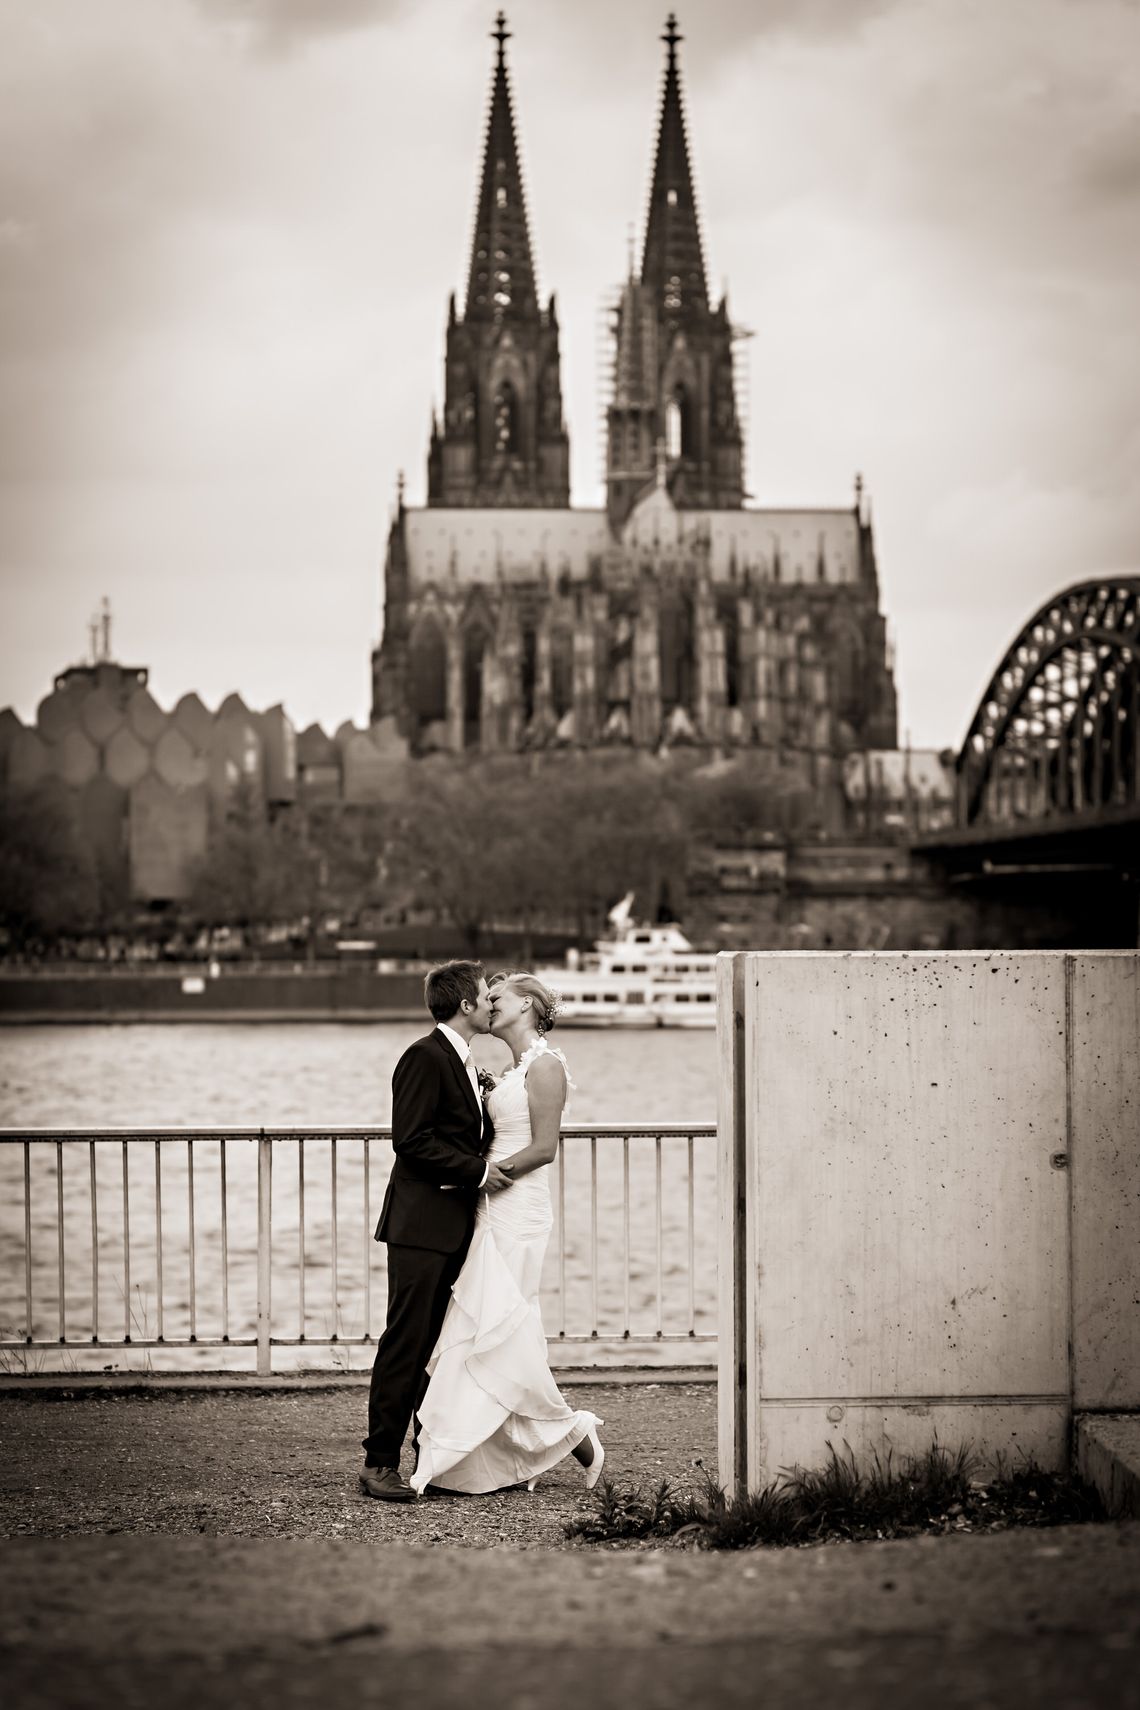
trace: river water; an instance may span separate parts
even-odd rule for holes
[[[627,1324],[633,1338],[715,1331],[716,1261],[715,1140],[693,1141],[693,1266],[690,1274],[688,1142],[680,1138],[656,1143],[644,1131],[656,1124],[706,1124],[715,1121],[715,1034],[710,1031],[579,1030],[560,1033],[574,1083],[568,1122],[630,1125],[627,1270],[622,1142],[598,1140],[596,1218],[593,1223],[590,1142],[566,1140],[563,1220],[559,1215],[558,1171],[550,1172],[556,1219],[544,1276],[543,1313],[548,1332],[620,1342]],[[196,1024],[15,1027],[0,1029],[0,1126],[27,1128],[216,1128],[384,1125],[391,1119],[390,1076],[399,1054],[425,1029],[415,1024]],[[149,1340],[171,1338],[251,1337],[256,1321],[256,1147],[240,1140],[226,1144],[228,1256],[223,1280],[219,1144],[197,1141],[193,1151],[194,1300],[191,1304],[189,1149],[179,1142],[162,1145],[159,1220],[154,1146],[132,1145],[128,1152],[129,1289],[125,1261],[122,1147],[111,1141],[94,1148],[98,1220],[98,1327],[103,1340]],[[293,1140],[275,1146],[273,1186],[273,1330],[275,1337],[351,1338],[383,1327],[385,1249],[370,1238],[392,1158],[388,1142],[372,1142],[366,1204],[363,1144],[343,1138],[335,1149],[335,1289],[334,1284],[333,1153],[327,1140],[304,1143],[304,1257],[302,1298],[299,1147]],[[250,1349],[94,1349],[90,1152],[83,1142],[64,1145],[65,1349],[0,1354],[8,1367],[174,1367],[189,1364],[249,1367]],[[32,1154],[32,1327],[36,1340],[58,1338],[60,1311],[56,1149],[36,1146]],[[4,1145],[0,1149],[0,1336],[9,1340],[26,1334],[23,1149]],[[343,1343],[275,1348],[274,1367],[370,1364],[372,1350]],[[709,1346],[685,1341],[624,1356],[708,1358]],[[497,1072],[510,1062],[504,1046],[487,1038],[476,1043],[476,1060]],[[605,1351],[570,1340],[557,1356],[575,1364]],[[161,1299],[156,1275],[159,1233],[163,1259]]]

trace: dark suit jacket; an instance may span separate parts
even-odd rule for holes
[[[392,1140],[396,1156],[375,1235],[376,1240],[446,1253],[456,1252],[470,1235],[485,1165],[483,1153],[490,1145],[493,1128],[485,1111],[483,1133],[480,1137],[480,1113],[467,1073],[447,1038],[437,1030],[413,1043],[401,1057],[393,1074]]]

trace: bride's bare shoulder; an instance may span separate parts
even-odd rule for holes
[[[529,1067],[527,1077],[528,1083],[540,1088],[549,1087],[564,1087],[568,1079],[563,1061],[559,1055],[549,1050],[537,1055]]]

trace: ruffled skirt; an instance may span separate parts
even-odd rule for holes
[[[560,1462],[602,1421],[591,1413],[569,1408],[550,1372],[538,1296],[549,1225],[523,1234],[481,1208],[467,1258],[453,1289],[439,1339],[428,1365],[431,1380],[420,1410],[419,1464],[410,1482],[418,1492],[428,1485],[477,1495],[527,1482]]]

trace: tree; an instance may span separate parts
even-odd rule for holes
[[[564,907],[575,915],[581,939],[595,935],[609,907],[629,890],[636,894],[641,912],[654,914],[664,890],[675,896],[683,894],[689,855],[688,827],[671,793],[669,776],[653,764],[626,759],[603,770],[584,772],[567,782],[558,797],[563,823],[557,842],[556,876]]]
[[[330,804],[311,812],[301,821],[298,835],[302,838],[309,858],[309,890],[304,912],[309,920],[309,957],[315,957],[317,929],[330,912],[353,919],[377,897],[386,844],[383,808],[356,806],[347,809],[340,804]]]
[[[709,774],[689,775],[679,789],[679,801],[696,840],[737,848],[754,842],[759,832],[779,832],[787,829],[797,800],[804,793],[801,781],[770,766],[759,770],[751,760],[746,770],[739,766]]]
[[[515,761],[456,768],[432,765],[416,773],[408,801],[392,826],[386,859],[392,883],[406,886],[455,925],[471,955],[478,955],[481,938],[491,924],[509,922],[528,935],[541,923],[574,919],[581,939],[596,936],[608,907],[628,890],[634,890],[651,913],[666,886],[671,894],[682,888],[689,841],[681,814],[663,790],[654,768],[624,759],[601,770],[551,766],[523,772]]]
[[[0,824],[0,923],[13,946],[20,951],[83,931],[99,914],[98,886],[92,858],[80,839],[75,816],[53,790],[42,786],[8,797]]]
[[[431,904],[456,927],[472,957],[478,955],[481,938],[489,924],[516,910],[520,890],[527,891],[526,866],[537,850],[518,791],[500,777],[424,767],[414,776],[409,797],[398,815],[388,842],[387,863],[391,882],[411,887],[420,900]]]
[[[301,918],[307,911],[315,888],[314,854],[307,846],[296,825],[284,818],[270,825],[248,795],[241,795],[211,836],[205,856],[198,869],[188,905],[193,916],[208,926],[225,925],[254,928]]]

